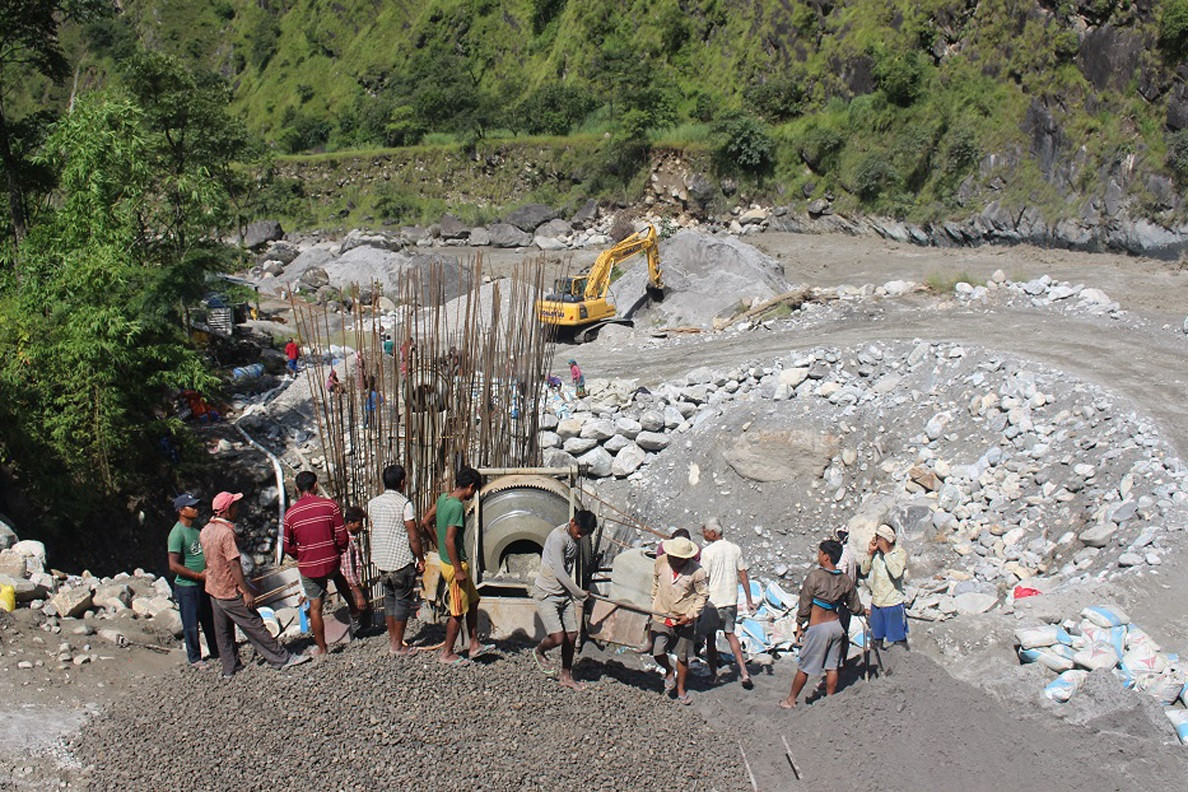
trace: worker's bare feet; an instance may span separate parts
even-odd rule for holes
[[[753,689],[754,685],[752,680],[749,675],[745,675],[740,679],[740,683],[743,688],[747,690]]]
[[[575,680],[569,672],[562,671],[557,681],[563,686],[578,691],[582,691],[586,690],[586,685]]]
[[[406,656],[411,655],[416,651],[406,645],[401,647],[391,647],[390,645],[389,653],[394,656]]]
[[[794,709],[797,705],[795,700],[790,697],[784,699],[779,702],[779,706],[783,709],[789,710]]]

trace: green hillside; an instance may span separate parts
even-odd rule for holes
[[[719,167],[753,181],[757,190],[804,200],[827,194],[866,210],[930,220],[965,213],[993,199],[1010,206],[1035,206],[1049,218],[1075,215],[1114,180],[1145,214],[1168,221],[1179,212],[1178,181],[1188,170],[1188,97],[1181,63],[1188,40],[1188,0],[849,0],[504,0],[425,0],[420,3],[330,0],[125,0],[122,14],[69,31],[67,39],[87,85],[118,80],[119,64],[137,45],[162,51],[222,74],[233,91],[233,108],[281,154],[451,143],[472,147],[481,141],[531,135],[603,134],[630,125],[656,143],[720,149]],[[71,84],[33,95],[36,103],[63,99]]]

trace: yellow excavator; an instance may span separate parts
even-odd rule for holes
[[[662,301],[664,292],[655,227],[649,224],[646,228],[627,237],[599,255],[589,270],[574,277],[561,278],[555,282],[555,291],[537,302],[538,317],[542,323],[555,329],[558,335],[571,335],[577,343],[593,340],[600,328],[608,324],[632,324],[631,315],[648,300]],[[613,267],[640,253],[647,254],[649,280],[645,294],[621,317],[617,315],[616,307],[607,300]]]

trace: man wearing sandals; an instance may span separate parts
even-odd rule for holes
[[[739,672],[739,682],[749,691],[753,686],[735,630],[738,608],[738,594],[740,579],[744,590],[748,612],[754,613],[755,609],[747,573],[748,565],[742,558],[739,546],[723,538],[721,524],[712,517],[701,530],[707,544],[703,547],[700,563],[708,574],[709,604],[702,612],[699,627],[706,640],[706,656],[712,677],[716,680],[720,662],[716,641],[718,629],[725,633]]]
[[[853,581],[836,566],[842,555],[842,545],[834,540],[825,540],[819,544],[818,555],[819,567],[808,574],[801,588],[797,618],[797,638],[802,639],[798,659],[798,667],[789,696],[779,703],[783,709],[792,709],[809,676],[825,675],[826,695],[834,695],[837,687],[844,635],[840,617],[841,608],[847,608],[853,615],[862,615],[864,611]]]
[[[664,689],[667,694],[675,688],[678,701],[686,705],[693,703],[686,690],[689,659],[694,654],[696,637],[696,623],[709,598],[708,574],[693,558],[698,553],[698,546],[687,538],[675,537],[665,541],[663,546],[665,553],[657,558],[653,568],[651,636],[651,648],[654,659],[666,672]],[[676,658],[675,672],[667,657],[670,651]]]
[[[494,646],[480,644],[477,630],[479,595],[471,576],[471,569],[464,544],[465,514],[464,502],[475,496],[482,484],[482,478],[476,469],[465,467],[456,472],[454,489],[440,496],[435,505],[423,520],[426,525],[435,519],[441,574],[447,586],[447,602],[449,613],[445,638],[439,662],[455,665],[465,664],[468,660],[453,651],[464,619],[469,637],[469,660],[490,652]]]
[[[534,651],[533,656],[538,668],[550,677],[557,672],[545,656],[550,649],[560,646],[562,662],[559,681],[563,686],[582,691],[586,687],[572,678],[572,670],[578,630],[577,605],[589,596],[572,577],[581,539],[591,535],[598,524],[593,511],[577,510],[569,522],[553,529],[545,540],[540,567],[532,594],[547,635]]]
[[[403,466],[393,463],[382,470],[384,492],[369,501],[367,509],[371,525],[370,547],[372,561],[379,571],[384,595],[385,619],[389,641],[389,650],[392,655],[403,656],[411,653],[404,640],[408,620],[417,605],[415,592],[418,576],[424,572],[425,558],[412,504],[404,494],[406,472]]]

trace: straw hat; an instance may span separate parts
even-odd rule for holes
[[[694,557],[698,551],[697,545],[689,539],[682,537],[676,537],[663,541],[663,547],[664,553],[673,557],[683,559],[689,559]]]

